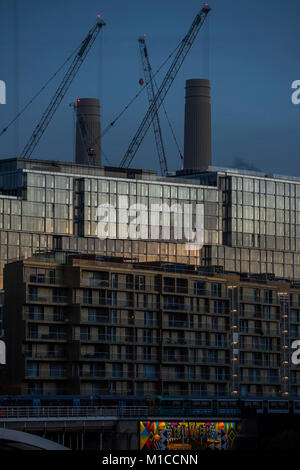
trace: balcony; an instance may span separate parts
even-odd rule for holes
[[[23,354],[25,358],[36,359],[62,359],[66,358],[66,354],[62,352],[47,352],[31,351],[27,351],[29,350],[25,351],[24,350]]]
[[[56,313],[49,314],[37,312],[32,312],[27,311],[23,312],[23,319],[31,321],[46,322],[44,323],[51,322],[65,322],[66,320],[64,314]]]
[[[32,302],[44,304],[55,303],[60,303],[58,304],[64,303],[68,303],[68,297],[66,296],[40,296],[36,294],[30,293],[28,293],[26,301],[28,302]]]
[[[29,379],[36,379],[40,378],[45,379],[60,379],[58,378],[65,379],[66,377],[66,371],[64,370],[56,370],[44,369],[40,369],[37,371],[32,372],[29,370],[27,370],[26,378]]]
[[[42,334],[34,332],[30,332],[27,334],[27,338],[29,339],[48,340],[62,341],[66,341],[67,337],[68,336],[64,333],[54,333]]]

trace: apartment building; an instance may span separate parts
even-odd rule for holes
[[[300,335],[300,285],[289,281],[277,280],[274,276],[225,273],[218,269],[168,263],[133,263],[128,260],[57,251],[34,256],[25,260],[8,263],[4,271],[4,326],[7,349],[7,384],[5,392],[11,394],[71,394],[92,395],[99,394],[189,396],[199,397],[210,396],[300,396],[300,370],[291,363],[291,344]]]

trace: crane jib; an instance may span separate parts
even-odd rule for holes
[[[212,9],[206,4],[196,16],[187,34],[183,40],[177,54],[165,76],[161,85],[154,98],[154,99],[142,121],[136,133],[131,142],[129,147],[120,164],[120,168],[128,168],[139,148],[153,120],[156,113],[160,107],[169,90],[193,43],[208,14]]]
[[[87,55],[102,27],[106,24],[102,21],[96,24],[88,33],[84,40],[82,42],[79,51],[75,56],[73,61],[63,78],[48,106],[44,112],[40,121],[35,128],[28,142],[22,152],[21,157],[25,158],[29,158],[37,145],[52,118],[70,86],[74,78]]]

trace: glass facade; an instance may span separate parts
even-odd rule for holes
[[[270,177],[264,174],[230,170],[223,170],[186,177],[172,177],[160,178],[152,171],[88,167],[69,163],[19,159],[10,159],[0,161],[0,289],[2,285],[2,272],[6,262],[30,256],[36,252],[57,249],[119,256],[145,261],[164,261],[211,266],[217,266],[226,271],[267,274],[290,279],[300,279],[300,182],[293,178]],[[149,208],[159,204],[168,206],[192,204],[193,215],[196,204],[204,204],[204,246],[201,250],[189,251],[175,236],[176,221],[172,213],[165,217],[160,214],[156,217],[158,238],[153,240],[147,231],[150,220]],[[97,238],[97,207],[108,203],[117,210],[110,223],[110,239]],[[147,210],[140,214],[140,239],[128,239],[128,221],[125,211],[134,204],[143,204]]]
[[[204,221],[204,242],[208,244],[219,244],[222,240],[222,225],[220,199],[220,191],[216,188],[195,184],[187,185],[179,180],[171,183],[168,179],[160,180],[151,172],[147,172],[133,179],[125,174],[111,175],[105,169],[95,168],[92,177],[90,168],[64,163],[36,161],[25,161],[20,158],[0,162],[0,271],[1,275],[6,262],[30,256],[36,252],[57,249],[122,256],[148,261],[161,260],[194,264],[201,264],[202,255],[199,251],[189,252],[174,234],[176,222],[173,212],[164,217],[159,212],[155,218],[157,226],[153,228],[158,237],[153,240],[149,228],[151,211],[154,206],[179,206],[183,208],[185,204],[192,204],[194,217],[196,204],[205,204]],[[109,224],[111,239],[99,239],[97,235],[98,206],[108,204],[115,208],[116,214]],[[146,210],[140,214],[140,236],[133,240],[128,232],[127,210],[135,204],[142,204]]]

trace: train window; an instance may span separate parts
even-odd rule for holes
[[[244,407],[247,408],[263,409],[263,402],[261,401],[244,401]]]
[[[211,408],[212,404],[212,402],[210,401],[192,401],[191,404],[192,407],[199,408]]]
[[[294,410],[296,413],[300,413],[300,401],[295,401],[294,404]]]
[[[269,412],[273,413],[280,412],[289,412],[289,402],[287,401],[269,401],[268,404],[268,408]]]
[[[169,401],[163,401],[162,403],[164,407],[171,408],[181,408],[183,407],[183,403],[182,401],[178,401],[174,400],[175,401],[171,401],[167,400]]]
[[[219,402],[219,406],[220,408],[229,409],[233,408],[238,406],[238,401],[234,400],[232,401],[221,401]]]

